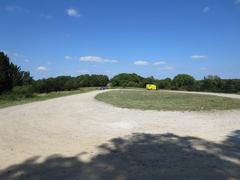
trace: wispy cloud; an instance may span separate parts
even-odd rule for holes
[[[157,66],[166,64],[166,62],[164,61],[157,61],[155,62],[151,65]]]
[[[80,61],[85,62],[89,62],[104,63],[116,63],[119,61],[112,59],[110,59],[98,56],[81,56],[79,59]]]
[[[40,13],[40,17],[44,19],[51,20],[49,19],[53,19],[53,16],[51,15],[42,13],[41,15]]]
[[[19,53],[13,53],[13,56],[19,58],[24,58],[25,56]]]
[[[28,59],[24,59],[25,64],[26,63],[29,63],[31,61]]]
[[[47,71],[48,70],[47,67],[43,66],[39,66],[35,69],[38,71]]]
[[[6,10],[4,11],[10,12],[14,12],[25,13],[29,13],[29,10],[21,7],[20,6],[6,5],[4,9]]]
[[[72,60],[74,58],[72,57],[67,55],[67,56],[64,57],[65,60]]]
[[[73,17],[80,17],[83,15],[79,14],[79,13],[77,9],[73,8],[68,8],[66,11],[67,15]]]
[[[207,6],[203,8],[202,12],[205,13],[209,12],[211,10],[210,7]]]
[[[191,59],[206,59],[208,57],[204,55],[193,55],[192,54]]]
[[[235,0],[235,4],[240,4],[240,0]]]
[[[165,67],[160,67],[157,69],[162,70],[166,70],[170,71],[175,69],[175,67],[171,66],[163,66]]]
[[[143,66],[147,66],[149,64],[148,61],[140,60],[139,61],[135,61],[134,64],[134,65]]]

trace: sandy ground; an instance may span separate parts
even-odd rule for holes
[[[145,170],[145,175],[138,176],[131,173],[127,170],[136,167],[130,171],[136,173],[141,172],[140,165],[125,164],[132,168],[124,169],[124,165],[118,166],[121,162],[121,158],[132,157],[131,163],[137,162],[136,159],[144,157],[138,144],[151,144],[152,154],[145,159],[148,163],[149,157],[158,152],[155,147],[165,146],[170,149],[166,154],[172,152],[172,145],[162,144],[174,140],[177,150],[180,145],[181,149],[179,156],[185,156],[185,153],[200,153],[200,155],[188,154],[194,156],[203,157],[202,153],[214,154],[216,164],[211,167],[214,174],[206,174],[202,179],[210,178],[227,179],[240,179],[238,169],[240,173],[240,150],[238,145],[232,145],[240,139],[240,110],[204,112],[168,112],[146,111],[118,108],[105,104],[94,99],[94,96],[103,91],[96,91],[87,93],[58,98],[50,100],[11,107],[0,110],[0,179],[32,179],[54,179],[53,177],[68,179],[109,179],[108,174],[111,174],[110,179],[135,179],[133,177],[138,177],[138,179],[148,179],[155,176],[157,172],[159,177],[167,177],[163,179],[174,179],[174,176],[165,176],[170,168],[169,167],[163,171],[167,164],[163,164],[162,171],[147,171]],[[34,171],[28,170],[36,164],[46,163],[46,159],[57,154],[62,157],[76,157],[83,164],[74,166],[81,166],[81,171],[86,171],[81,174],[64,169],[65,174],[57,176],[55,174],[42,173],[42,168],[46,171],[50,171],[47,165],[43,166],[37,166]],[[108,169],[104,168],[105,175],[102,170],[100,176],[99,169],[106,161],[108,165]],[[175,179],[190,179],[189,172]],[[145,150],[144,155],[148,154],[151,148],[141,147]],[[106,159],[100,159],[108,153],[113,153]],[[218,167],[219,161],[229,164]],[[240,98],[238,95],[224,95],[229,97]],[[184,172],[175,168],[175,174]],[[97,168],[93,164],[94,159],[98,163]],[[116,153],[113,157],[114,151],[118,151],[121,148],[121,153]],[[23,165],[30,163],[31,167],[27,168]],[[136,156],[130,147],[135,147]],[[230,142],[230,138],[234,136],[236,140]],[[144,140],[144,143],[139,143],[139,139]],[[109,160],[118,156],[117,160]],[[117,172],[112,174],[114,167]],[[201,167],[196,166],[196,172]],[[186,147],[181,145],[189,143]],[[105,147],[107,142],[110,147]],[[107,169],[112,173],[106,173]],[[151,164],[152,169],[156,168]],[[124,157],[123,153],[128,153]],[[47,175],[42,176],[38,173]],[[117,140],[113,138],[122,138]],[[186,166],[192,166],[187,163]],[[230,148],[229,143],[232,143]]]

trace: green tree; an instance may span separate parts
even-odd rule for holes
[[[222,88],[224,92],[229,93],[237,93],[238,91],[236,82],[233,80],[225,80],[224,83],[223,88]]]
[[[195,79],[190,75],[186,74],[178,74],[178,75],[174,77],[172,84],[173,82],[173,84],[176,89],[187,90],[193,90],[194,88],[195,83]]]
[[[219,77],[215,75],[211,75],[204,77],[204,79],[201,84],[201,90],[204,91],[220,92],[223,90],[223,82],[220,77]]]
[[[0,94],[5,91],[10,90],[12,86],[11,79],[10,62],[8,57],[2,52],[0,52]]]
[[[171,89],[172,85],[171,87],[172,82],[171,78],[165,78],[167,79],[159,80],[157,82],[159,90],[160,89]]]
[[[0,93],[11,90],[13,87],[18,86],[30,84],[33,80],[29,72],[21,71],[21,68],[18,66],[12,63],[7,56],[2,52],[0,52]]]
[[[122,73],[120,74],[119,74],[115,76],[111,79],[112,86],[130,87],[141,87],[143,84],[143,80],[144,78],[134,73],[131,74],[127,73]]]

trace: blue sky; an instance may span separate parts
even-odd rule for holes
[[[24,0],[0,0],[0,50],[5,51],[14,63],[31,72],[35,79],[46,77],[62,75],[70,75],[74,76],[87,73],[107,74],[111,77],[122,72],[134,72],[144,76],[152,76],[159,78],[172,77],[179,73],[188,73],[199,79],[208,74],[216,74],[224,78],[240,78],[240,0],[114,0],[44,0],[40,1]]]

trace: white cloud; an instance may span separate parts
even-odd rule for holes
[[[72,8],[70,8],[66,10],[68,16],[75,17],[79,17],[82,15],[80,14],[79,13],[76,9]]]
[[[31,61],[29,59],[25,59],[24,62],[29,63]]]
[[[81,56],[79,59],[80,61],[85,62],[89,62],[104,63],[115,63],[119,62],[117,60],[109,59],[98,56]]]
[[[39,68],[38,66],[36,70],[39,71],[47,71],[47,68],[44,66],[39,66]]]
[[[29,13],[29,10],[26,9],[19,6],[6,5],[5,8],[6,11],[11,13],[15,12],[24,13]]]
[[[208,57],[204,55],[192,55],[191,58],[194,59],[206,59]]]
[[[40,14],[40,17],[45,19],[49,20],[53,18],[53,16],[48,14]]]
[[[140,66],[147,66],[149,63],[146,61],[141,60],[139,61],[135,61],[134,64]]]
[[[204,12],[202,13],[206,13],[210,11],[211,10],[210,7],[206,6],[207,7],[204,7],[202,11]]]
[[[13,56],[18,58],[22,58],[25,57],[25,56],[19,53],[13,53]]]
[[[235,4],[240,4],[240,0],[235,0]]]
[[[176,69],[172,66],[167,66],[162,69],[166,70],[172,70]]]
[[[74,58],[70,56],[65,56],[64,59],[67,60],[72,60]]]
[[[168,71],[173,70],[176,68],[172,66],[166,66],[164,67],[157,68],[160,70],[170,70]]]
[[[156,66],[163,65],[167,63],[164,61],[156,61],[158,62],[154,62],[153,65]]]

